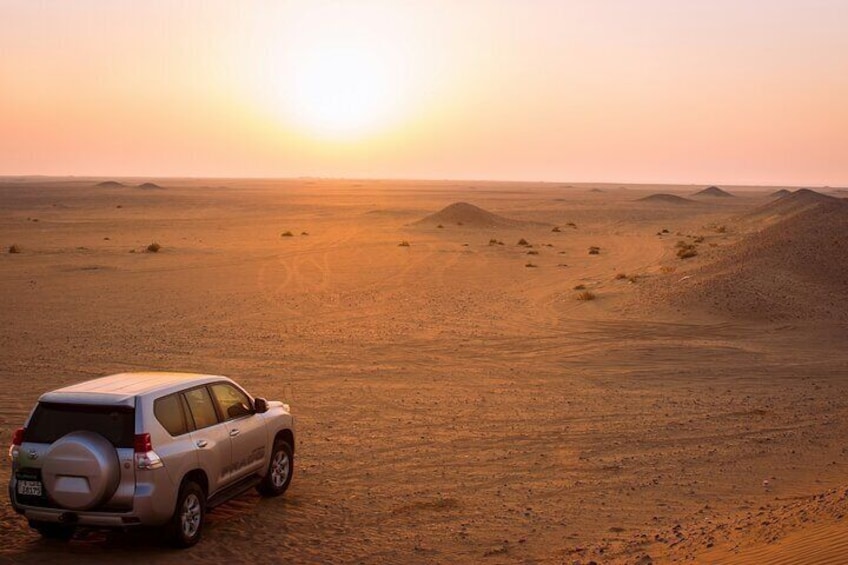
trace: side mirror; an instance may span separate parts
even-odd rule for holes
[[[268,408],[266,399],[260,397],[254,398],[254,409],[256,413],[263,413],[267,412]]]

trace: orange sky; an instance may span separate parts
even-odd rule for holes
[[[395,1],[251,1],[3,0],[0,4],[0,175],[34,174],[120,176],[324,176],[809,185],[848,185],[848,3],[843,0],[725,0]]]

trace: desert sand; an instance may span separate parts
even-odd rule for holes
[[[71,179],[0,179],[0,379],[0,437],[9,439],[41,392],[121,370],[179,370],[231,375],[257,395],[291,403],[299,433],[295,477],[283,499],[244,497],[211,511],[202,543],[187,551],[170,550],[154,532],[81,532],[68,544],[43,541],[2,500],[0,562],[45,562],[432,563],[840,563],[848,549],[848,479],[848,305],[848,204],[835,193],[796,191],[775,196],[776,187],[720,187],[734,198],[695,195],[705,187],[453,182],[299,180]],[[9,461],[0,468],[0,481],[8,481]]]

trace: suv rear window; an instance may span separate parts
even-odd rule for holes
[[[180,394],[171,394],[154,401],[154,415],[171,436],[175,437],[187,433],[188,429],[185,418]]]
[[[95,405],[66,404],[39,402],[24,433],[24,441],[38,443],[52,443],[67,434],[76,431],[90,431],[102,435],[116,447],[125,448],[132,448],[134,444],[135,408]]]

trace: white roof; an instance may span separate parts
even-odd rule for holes
[[[229,380],[222,376],[188,373],[166,372],[135,372],[116,374],[71,385],[42,395],[39,401],[77,403],[99,403],[132,405],[134,397],[154,392],[167,393],[185,388],[192,385],[198,385],[221,380]]]

